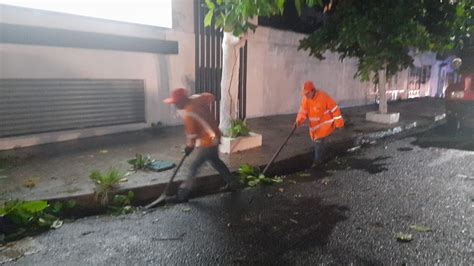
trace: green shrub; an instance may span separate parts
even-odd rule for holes
[[[5,230],[2,230],[5,235],[3,241],[11,241],[33,233],[43,231],[52,228],[56,229],[63,225],[59,217],[64,208],[71,208],[75,207],[75,201],[70,201],[65,204],[58,202],[56,202],[52,205],[45,201],[24,201],[12,200],[0,204],[0,223]]]
[[[140,154],[136,154],[136,157],[133,159],[126,161],[130,164],[131,164],[134,171],[140,170],[144,170],[148,168],[155,160],[150,157],[152,156],[148,155],[144,156]]]
[[[16,201],[11,201],[4,203],[2,207],[0,207],[0,217],[6,217],[10,221],[16,225],[21,226],[26,226],[37,221],[38,216],[48,207],[48,203],[45,201],[36,201],[24,202],[14,200]]]
[[[238,171],[240,178],[240,182],[248,186],[253,187],[254,187],[261,184],[270,184],[279,183],[283,182],[282,178],[277,176],[270,178],[261,173],[259,169],[255,168],[248,164],[244,164],[239,167]]]
[[[232,138],[234,138],[242,136],[249,136],[250,132],[250,130],[246,122],[246,120],[237,119],[232,121],[231,122],[231,127],[229,130],[229,136]]]
[[[95,191],[96,195],[96,199],[100,199],[100,202],[105,206],[109,201],[109,193],[116,187],[123,177],[122,173],[115,169],[110,169],[108,172],[103,174],[99,171],[94,171],[89,175],[90,179],[94,182],[96,186]]]
[[[107,206],[109,214],[116,215],[118,215],[130,213],[133,211],[133,207],[131,205],[134,198],[134,194],[131,190],[125,195],[114,195],[112,202],[109,206]]]

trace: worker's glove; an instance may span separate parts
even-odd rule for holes
[[[186,146],[184,150],[185,155],[187,156],[191,154],[191,153],[194,149],[194,147],[190,146]]]

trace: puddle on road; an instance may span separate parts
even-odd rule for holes
[[[313,181],[316,179],[322,179],[333,175],[336,171],[351,170],[359,170],[364,171],[371,174],[377,174],[388,170],[386,160],[392,158],[388,156],[380,156],[373,159],[367,158],[357,158],[353,156],[348,156],[334,159],[330,161],[319,167],[315,167],[305,172],[295,174],[288,179],[300,182],[308,182]]]
[[[416,136],[416,140],[412,142],[412,145],[418,146],[422,148],[428,148],[433,147],[437,148],[454,149],[470,151],[474,151],[474,130],[465,130],[457,132],[450,131],[449,129],[444,126],[440,126],[429,131]]]
[[[294,251],[303,251],[317,247],[323,247],[328,243],[333,231],[338,224],[348,219],[350,215],[350,210],[347,206],[334,204],[325,204],[320,197],[305,195],[300,198],[278,197],[278,204],[268,204],[268,200],[258,200],[253,203],[252,208],[239,209],[243,212],[236,216],[236,208],[228,208],[223,214],[219,212],[219,218],[223,215],[234,221],[230,226],[232,235],[228,241],[240,243],[247,247],[253,247],[243,254],[242,261],[248,264],[250,259],[254,260],[258,260],[258,264],[291,264],[285,255],[289,252]]]

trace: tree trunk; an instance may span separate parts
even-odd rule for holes
[[[382,69],[384,70],[379,71],[379,112],[382,114],[386,114],[388,111],[387,103],[386,88],[386,68]]]
[[[236,37],[228,32],[224,32],[222,45],[223,55],[223,61],[221,85],[220,114],[220,118],[219,129],[226,135],[228,135],[228,131],[231,125],[231,121],[238,118],[238,84],[240,55],[239,50],[245,42],[244,37]]]

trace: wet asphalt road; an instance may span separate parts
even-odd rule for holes
[[[40,252],[20,258],[14,264],[25,265],[208,265],[251,264],[308,265],[321,264],[336,265],[352,263],[359,265],[387,264],[432,265],[438,263],[444,265],[474,265],[474,137],[472,132],[454,136],[438,128],[422,135],[396,140],[388,140],[371,145],[329,162],[321,169],[314,169],[287,177],[284,184],[254,189],[247,189],[238,194],[225,193],[194,199],[190,203],[158,208],[148,213],[139,211],[129,215],[88,217],[64,225],[59,229],[34,237],[33,241]],[[394,235],[398,233],[412,234],[413,241],[405,243],[398,242]],[[420,232],[409,226],[424,226],[430,228],[431,232]]]

